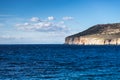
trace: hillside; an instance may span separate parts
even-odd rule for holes
[[[93,26],[82,32],[69,36],[65,38],[65,43],[68,44],[80,44],[93,45],[91,44],[97,45],[112,44],[120,44],[120,39],[119,41],[120,37],[120,23],[115,23],[111,24],[100,24]]]

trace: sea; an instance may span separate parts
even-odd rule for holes
[[[55,44],[21,44],[15,45],[0,45],[0,80],[120,80],[120,46],[118,45],[75,45]]]

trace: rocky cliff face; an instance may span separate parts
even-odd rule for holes
[[[65,44],[73,44],[88,45],[104,45],[111,44],[115,45],[120,44],[120,23],[115,23],[113,24],[106,24],[96,25],[84,31],[77,34],[72,35],[65,38]]]

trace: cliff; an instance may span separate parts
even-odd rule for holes
[[[87,45],[105,45],[110,44],[115,45],[120,44],[120,23],[116,23],[112,24],[100,24],[93,26],[82,32],[69,36],[65,38],[65,44],[72,44]]]

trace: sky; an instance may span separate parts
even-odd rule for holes
[[[120,1],[118,0],[0,0],[0,44],[63,44],[66,36],[68,36],[85,30],[94,25],[99,24],[115,23],[119,23],[120,21]]]

